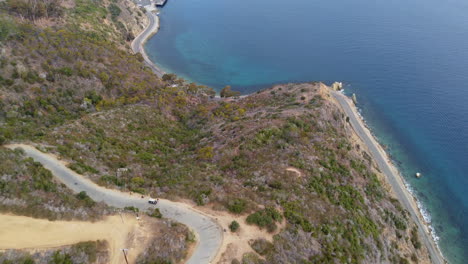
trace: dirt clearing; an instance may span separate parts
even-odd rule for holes
[[[51,221],[21,216],[17,216],[0,214],[0,249],[41,249],[50,248],[73,244],[85,241],[106,240],[109,244],[110,259],[113,264],[125,263],[124,257],[121,249],[125,248],[129,249],[128,256],[130,263],[135,263],[136,258],[144,249],[152,237],[157,234],[153,231],[151,232],[150,228],[155,220],[148,217],[144,217],[138,221],[134,215],[122,215],[110,216],[99,222],[61,221]]]
[[[223,242],[219,251],[216,257],[212,263],[225,264],[230,264],[233,259],[241,260],[244,254],[250,252],[254,252],[249,243],[261,238],[271,242],[273,241],[273,236],[285,228],[286,224],[285,218],[280,224],[279,222],[277,231],[273,233],[269,233],[264,229],[260,229],[256,226],[247,224],[246,219],[248,215],[236,215],[223,211],[218,211],[205,207],[196,207],[197,209],[210,216],[216,219],[218,223],[223,227],[224,231]],[[234,233],[230,231],[229,226],[234,219],[241,225],[238,231]]]

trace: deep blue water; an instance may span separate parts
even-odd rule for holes
[[[244,2],[232,0],[170,0],[161,13],[161,30],[146,44],[146,49],[153,61],[168,71],[176,73],[188,79],[217,88],[230,85],[236,90],[249,93],[279,82],[322,80],[326,82],[344,81],[347,93],[356,93],[362,113],[381,143],[385,144],[404,175],[432,217],[432,223],[440,239],[439,243],[445,256],[453,263],[468,263],[468,2],[461,0],[321,0],[259,0]],[[414,179],[415,171],[423,172],[423,179]]]

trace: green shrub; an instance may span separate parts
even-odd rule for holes
[[[207,202],[209,198],[207,198],[211,195],[212,191],[211,188],[200,187],[199,189],[195,191],[195,195],[194,199],[198,206],[199,205],[205,205]]]
[[[282,216],[281,215],[276,209],[269,207],[262,210],[256,212],[248,216],[246,220],[248,224],[254,224],[260,227],[261,228],[267,228],[268,232],[274,232],[277,228],[276,222],[278,222],[282,220]]]
[[[312,226],[311,224],[302,213],[300,205],[298,203],[291,202],[282,204],[284,209],[284,215],[288,222],[292,224],[301,226],[304,231],[307,232],[311,232],[312,230]]]
[[[73,262],[70,255],[66,253],[63,253],[59,250],[53,254],[52,261],[53,264],[72,264]]]
[[[136,213],[139,212],[139,208],[132,206],[131,206],[124,207],[124,210],[131,211]]]
[[[110,4],[108,8],[112,18],[113,19],[115,20],[120,14],[121,13],[121,9],[115,4],[111,3],[113,4]]]
[[[99,171],[92,167],[85,164],[81,162],[75,162],[73,163],[68,165],[68,167],[79,174],[83,174],[87,172],[94,173],[98,173]]]
[[[73,74],[73,69],[69,67],[63,67],[58,69],[57,68],[57,72],[63,75],[68,76],[72,76]]]
[[[228,210],[233,213],[239,214],[243,212],[244,212],[247,206],[247,202],[244,200],[239,198],[235,198],[235,199],[229,201],[227,205]]]
[[[186,241],[190,243],[192,243],[196,242],[196,237],[194,233],[192,232],[194,231],[188,230],[186,234]]]
[[[171,82],[176,80],[177,79],[177,75],[173,74],[167,74],[167,73],[163,75],[162,78],[163,81],[171,81]]]
[[[101,95],[99,95],[93,90],[94,91],[90,91],[86,92],[85,97],[86,98],[92,101],[90,102],[94,105],[98,104],[102,99],[103,99]]]
[[[154,210],[152,212],[148,213],[149,216],[157,218],[162,218],[162,214],[159,209],[160,208],[154,208]]]
[[[82,191],[76,195],[77,198],[81,200],[87,199],[89,197],[86,192],[87,191]]]
[[[131,183],[135,185],[140,187],[144,185],[145,183],[145,179],[141,177],[134,177],[131,179]]]
[[[229,226],[229,227],[231,231],[232,232],[236,232],[239,228],[240,226],[238,222],[236,221],[232,221],[230,225]]]
[[[85,205],[89,207],[91,207],[96,203],[91,199],[93,198],[89,197],[85,191],[82,191],[75,196],[80,200],[84,201]]]
[[[125,182],[121,179],[115,176],[107,175],[103,175],[100,179],[101,182],[104,183],[111,183],[115,185],[120,187],[124,186]]]
[[[16,34],[18,30],[16,25],[14,21],[6,17],[0,17],[0,41],[5,41],[9,39]]]

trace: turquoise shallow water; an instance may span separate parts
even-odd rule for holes
[[[371,0],[293,0],[286,2],[275,0],[255,0],[242,5],[233,0],[170,0],[161,13],[161,30],[145,46],[152,60],[169,72],[174,72],[189,79],[218,89],[228,84],[246,94],[279,82],[322,80],[328,82],[337,80],[346,83],[346,93],[356,93],[363,116],[381,143],[385,145],[408,182],[432,218],[432,225],[440,239],[439,243],[445,256],[453,263],[468,263],[468,30],[468,3],[461,0],[397,0],[391,1]],[[424,174],[423,178],[416,180],[413,174],[418,171]]]

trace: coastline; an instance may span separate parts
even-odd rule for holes
[[[439,264],[448,263],[444,257],[437,243],[437,238],[430,223],[430,217],[421,203],[415,196],[411,187],[405,180],[397,168],[393,163],[389,155],[383,148],[369,129],[356,106],[349,97],[338,91],[330,90],[334,99],[340,107],[350,118],[350,123],[355,134],[367,148],[384,175],[387,183],[391,185],[391,191],[398,200],[403,204],[418,227],[418,231],[424,245],[427,249],[431,258],[431,262]],[[144,45],[148,39],[158,32],[159,28],[159,17],[154,13],[155,9],[149,6],[145,6],[146,14],[149,20],[149,25],[131,42],[131,48],[134,53],[141,53],[147,65],[160,77],[166,73],[162,70],[151,61],[145,51]],[[241,95],[241,98],[249,96],[251,94]]]
[[[350,117],[350,121],[353,130],[356,135],[367,147],[378,166],[386,177],[386,179],[392,188],[393,193],[408,211],[413,220],[418,227],[418,232],[422,239],[424,244],[428,250],[432,263],[442,264],[447,262],[438,246],[434,232],[429,222],[427,213],[423,212],[424,210],[421,204],[414,195],[410,187],[405,181],[398,169],[395,166],[387,153],[378,142],[364,122],[355,104],[347,96],[340,92],[330,89],[332,96],[344,112]]]
[[[140,53],[143,57],[145,62],[153,71],[158,77],[161,77],[166,73],[162,70],[151,61],[146,53],[145,48],[144,50],[144,45],[149,38],[157,33],[159,29],[159,18],[154,12],[156,9],[150,6],[145,6],[146,14],[149,20],[149,23],[145,29],[133,40],[131,44],[131,48],[134,53]]]

